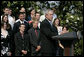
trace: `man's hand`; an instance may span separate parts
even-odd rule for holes
[[[9,53],[9,55],[10,57],[12,53],[11,52],[7,52]]]
[[[38,52],[41,48],[41,46],[37,46],[36,52],[37,50]]]
[[[27,54],[27,51],[23,50],[22,51],[23,54]]]

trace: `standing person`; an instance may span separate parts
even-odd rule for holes
[[[7,24],[8,24],[7,30],[10,31],[12,30],[11,25],[9,23],[8,19],[8,15],[6,14],[5,13],[2,17],[2,21],[0,22],[3,22]]]
[[[24,23],[25,25],[25,30],[26,34],[29,28],[29,24],[25,21],[24,17],[24,13],[19,13],[19,21],[18,21],[14,24],[13,31],[14,34],[18,32],[19,30],[19,28],[20,24]]]
[[[64,48],[63,44],[66,44],[61,41],[59,41],[59,46],[61,47],[59,51],[59,55],[62,56],[63,56]],[[59,34],[63,34],[69,32],[68,27],[67,25],[64,25],[62,29],[62,32]],[[62,44],[61,45],[61,43],[62,43]]]
[[[53,23],[55,27],[56,27],[58,31],[58,34],[59,36],[62,31],[62,26],[60,24],[60,20],[61,19],[57,18],[53,20],[55,21]]]
[[[14,24],[13,31],[13,36],[14,38],[14,36],[18,31],[19,33],[19,27],[23,22],[25,25],[25,32],[26,34],[29,28],[29,24],[25,21],[24,17],[24,13],[19,13],[19,21],[18,21]],[[14,43],[13,47],[15,45],[15,41]],[[14,51],[15,49],[17,47],[14,47]],[[13,40],[14,40],[15,39],[13,39]]]
[[[24,7],[21,7],[20,12],[26,12],[26,11]]]
[[[69,32],[68,27],[67,25],[64,25],[62,29],[62,32],[59,34],[63,34]]]
[[[37,20],[38,22],[40,18],[40,13],[38,11],[37,13],[36,11],[35,16]]]
[[[40,54],[41,48],[41,44],[40,31],[38,28],[38,21],[35,20],[32,22],[33,26],[28,32],[30,37],[31,49],[31,56],[41,56],[41,52]]]
[[[24,16],[23,18],[25,22],[26,21],[27,22],[25,18],[26,18],[26,13],[24,12],[19,12],[25,15]],[[20,19],[18,19],[14,22],[16,22],[20,21]]]
[[[15,35],[15,56],[29,56],[30,50],[30,48],[29,45],[30,47],[29,42],[29,38],[28,34],[27,34],[23,31],[25,31],[25,24],[20,24],[19,29],[19,33],[18,31]]]
[[[57,18],[55,20],[54,18],[53,24],[56,29],[57,27],[58,35],[61,35],[62,31],[62,26],[60,24],[60,20],[61,19]],[[59,39],[58,42],[58,44],[56,54],[56,56],[63,56],[63,51],[64,47],[61,43]]]
[[[13,30],[14,20],[12,16],[10,16],[9,11],[10,13],[10,8],[6,7],[3,9],[4,14],[8,14],[8,19],[10,26],[11,24],[11,26]],[[1,15],[1,19],[2,21],[2,17]]]
[[[13,19],[13,23],[15,23],[15,16],[13,16],[12,11],[12,9],[9,9],[9,14]]]
[[[42,51],[40,52],[42,52],[42,56],[55,56],[56,54],[56,42],[55,44],[56,41],[52,39],[52,36],[56,36],[57,35],[57,31],[56,34],[53,30],[52,26],[53,12],[53,11],[49,9],[50,10],[47,10],[45,15],[46,17],[46,19],[41,23],[40,30],[42,34],[41,33],[42,41],[42,45],[41,43],[42,47]]]
[[[31,9],[30,12],[30,16],[29,14],[27,21],[30,23],[31,22],[30,19],[31,21],[34,16],[35,18],[35,9]]]
[[[5,14],[7,14],[8,16],[9,12],[9,8],[7,7],[6,6],[3,10],[4,14],[1,15],[1,19],[2,21],[2,16]]]
[[[40,22],[41,24],[40,19],[40,14],[41,13],[37,12],[36,11],[35,16],[38,22],[38,27],[40,30]]]
[[[24,7],[21,7],[20,11],[19,9],[20,13],[23,13],[24,14],[24,18],[26,22],[26,11]],[[17,19],[16,22],[20,21],[20,19]]]
[[[1,24],[1,56],[11,56],[12,52],[11,54],[11,37],[9,33],[6,29],[7,29],[7,24],[3,22]]]
[[[7,29],[6,30],[10,33],[8,34],[12,36],[13,35],[11,25],[9,23],[8,19],[8,15],[6,14],[5,13],[2,17],[2,21],[0,21],[7,24]],[[13,52],[14,48],[13,50],[13,44],[14,42],[13,37],[10,38],[11,42],[11,48],[12,56],[14,54]]]

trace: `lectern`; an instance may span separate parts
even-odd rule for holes
[[[73,49],[72,51],[73,45],[75,40],[77,40],[77,33],[75,32],[70,32],[60,35],[55,36],[51,37],[56,40],[60,40],[62,44],[64,47],[64,56],[73,56]]]

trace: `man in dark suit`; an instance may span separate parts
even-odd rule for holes
[[[37,26],[38,26],[38,20],[37,22],[36,20],[32,22],[33,26],[28,32],[30,37],[31,50],[31,56],[41,56],[40,49],[41,51],[41,45],[40,47],[41,43],[40,32]]]
[[[29,56],[30,54],[30,45],[29,38],[28,34],[24,33],[25,27],[24,23],[23,25],[22,23],[19,27],[20,31],[15,34],[15,39],[14,37],[15,43],[15,56]]]
[[[19,14],[19,18],[17,22],[16,20],[16,24],[15,22],[13,29],[14,34],[18,32],[19,30],[19,28],[20,24],[24,23],[25,25],[25,30],[26,34],[29,28],[29,25],[24,18],[25,18],[24,15],[24,13],[20,12]]]
[[[47,10],[45,15],[46,19],[41,23],[40,28],[42,40],[41,39],[42,43],[41,41],[42,45],[41,43],[42,47],[41,45],[42,49],[41,47],[42,56],[56,56],[56,41],[52,39],[52,36],[54,36],[58,34],[59,33],[54,32],[52,24],[53,15],[53,11],[51,10]]]

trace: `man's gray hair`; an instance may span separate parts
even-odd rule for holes
[[[49,9],[48,8],[45,12],[45,15],[49,13],[51,10],[53,13],[53,10]]]

